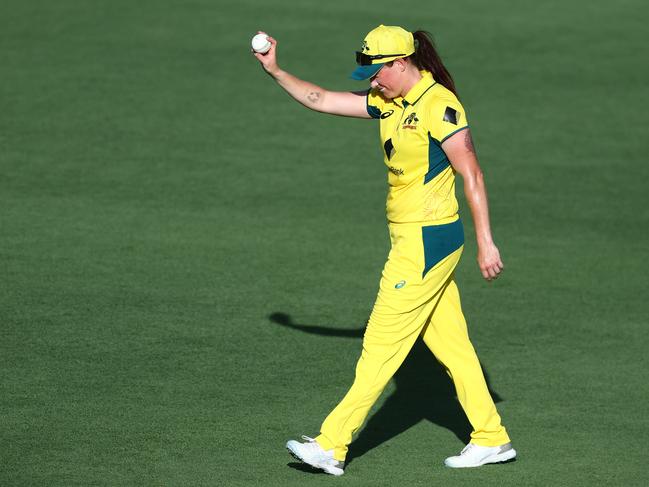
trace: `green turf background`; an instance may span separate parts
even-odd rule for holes
[[[423,2],[412,9],[384,0],[350,2],[218,0],[73,1],[2,0],[0,16],[0,486],[150,486],[389,485],[507,486],[646,485],[648,300],[649,245],[647,104],[649,6],[644,1],[489,1]],[[469,238],[458,275],[471,332],[502,415],[520,454],[517,463],[466,471],[444,469],[442,459],[462,448],[466,426],[445,377],[425,350],[417,347],[375,408],[375,416],[357,439],[345,477],[335,479],[298,468],[284,450],[286,439],[316,432],[321,421],[349,387],[361,345],[357,336],[370,311],[388,244],[384,215],[385,176],[375,122],[321,116],[299,107],[265,76],[249,53],[249,38],[260,28],[277,37],[282,67],[331,89],[355,89],[364,85],[347,79],[363,34],[380,23],[432,30],[466,107],[489,189],[493,230],[507,268],[501,280],[485,284],[475,264],[475,243]],[[464,208],[467,236],[473,233]]]

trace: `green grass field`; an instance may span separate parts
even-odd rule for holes
[[[218,0],[51,2],[3,0],[0,17],[0,486],[248,486],[373,485],[516,486],[646,485],[647,387],[649,218],[646,84],[649,72],[646,32],[649,8],[644,1],[432,2],[413,11],[384,0],[350,2]],[[320,423],[349,387],[360,350],[360,334],[371,309],[389,244],[384,213],[386,176],[375,122],[317,115],[293,103],[262,71],[249,52],[249,38],[261,28],[278,38],[280,63],[288,71],[332,89],[358,89],[366,85],[346,79],[354,66],[353,54],[367,31],[381,23],[431,30],[466,106],[489,189],[493,230],[507,269],[501,279],[488,285],[475,265],[476,244],[470,238],[457,275],[473,340],[520,458],[512,464],[459,471],[443,468],[442,459],[461,450],[468,428],[446,377],[427,351],[418,345],[382,397],[352,446],[346,475],[338,480],[297,465],[283,448],[287,439],[316,434]],[[463,202],[467,236],[472,236],[470,217]]]

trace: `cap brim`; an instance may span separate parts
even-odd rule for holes
[[[351,79],[358,80],[363,80],[368,79],[375,75],[384,65],[386,63],[378,63],[380,64],[364,65],[358,66],[354,72],[350,76]]]

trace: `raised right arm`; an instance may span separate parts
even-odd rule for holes
[[[367,111],[366,103],[367,90],[354,92],[339,92],[326,90],[308,81],[302,80],[283,70],[277,65],[276,54],[277,41],[269,36],[268,38],[271,44],[270,50],[266,54],[253,53],[267,73],[294,99],[309,109],[320,112],[343,116],[362,118],[371,118]]]

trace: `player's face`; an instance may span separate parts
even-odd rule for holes
[[[391,99],[400,95],[400,74],[402,70],[399,67],[399,63],[393,62],[385,64],[370,80],[370,84],[371,88],[379,90],[385,98]]]

